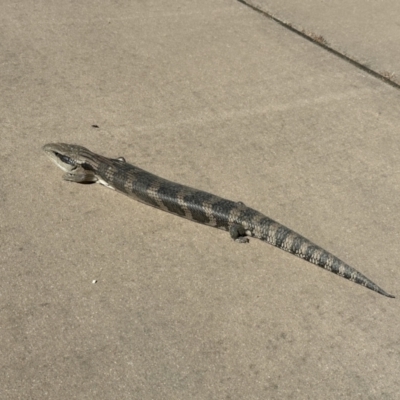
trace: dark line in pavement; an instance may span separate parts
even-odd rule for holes
[[[367,73],[393,87],[400,89],[400,84],[395,82],[381,73],[375,71],[357,61],[342,53],[329,46],[327,41],[322,37],[310,32],[310,33],[303,31],[298,30],[289,23],[285,22],[274,16],[268,12],[261,9],[251,4],[244,0],[235,0],[237,1],[266,17],[271,19],[282,26],[309,41],[319,46]],[[388,73],[389,77],[391,75]]]

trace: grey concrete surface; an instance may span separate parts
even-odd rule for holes
[[[253,5],[287,23],[311,36],[318,37],[327,42],[328,45],[339,52],[348,56],[400,85],[400,53],[399,49],[400,33],[400,3],[392,0],[372,1],[354,0],[350,2],[345,0],[333,1],[325,1],[315,0],[301,1],[285,0],[281,1],[271,0],[244,0],[249,4]]]
[[[236,245],[225,232],[192,223],[140,204],[98,185],[80,185],[63,182],[62,173],[42,155],[41,145],[55,141],[77,143],[110,157],[123,156],[129,161],[161,176],[248,204],[297,231],[349,263],[399,298],[400,154],[398,130],[400,92],[374,78],[235,1],[172,1],[68,2],[57,0],[50,2],[6,1],[2,3],[1,24],[0,126],[1,130],[0,209],[0,379],[2,399],[397,399],[400,382],[399,299],[387,299],[255,239],[248,245]]]

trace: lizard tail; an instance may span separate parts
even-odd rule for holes
[[[257,238],[292,254],[342,277],[365,287],[387,297],[394,298],[395,296],[389,294],[365,276],[327,251],[309,241],[309,240],[265,216],[260,224],[261,228],[252,231],[252,236]]]

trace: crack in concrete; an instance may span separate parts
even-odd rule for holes
[[[235,0],[270,19],[282,26],[307,40],[319,46],[356,67],[374,77],[400,90],[400,85],[397,81],[395,74],[387,71],[381,71],[383,72],[376,71],[365,65],[353,58],[333,48],[323,36],[304,30],[298,29],[288,22],[286,22],[276,17],[270,13],[261,9],[254,5],[244,0]]]

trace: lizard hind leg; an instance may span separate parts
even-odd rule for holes
[[[249,238],[246,236],[246,232],[243,226],[242,226],[238,224],[234,224],[229,227],[229,232],[232,239],[239,243],[247,243],[249,242]]]

